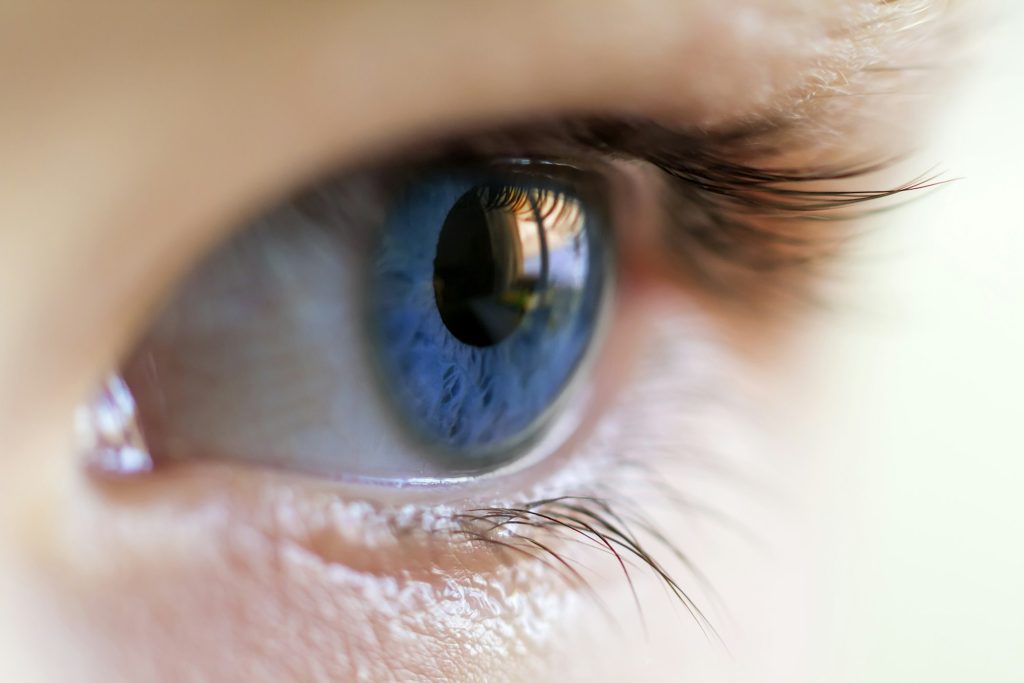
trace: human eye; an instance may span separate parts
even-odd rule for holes
[[[607,593],[583,569],[577,546],[609,562],[630,586],[640,565],[649,569],[705,636],[715,638],[715,627],[667,562],[689,561],[646,517],[653,505],[628,502],[632,491],[663,485],[652,464],[615,451],[685,425],[683,418],[648,424],[644,413],[604,420],[650,333],[635,327],[646,287],[643,267],[657,267],[655,233],[669,225],[662,203],[693,218],[712,216],[636,150],[611,153],[610,123],[597,121],[537,125],[455,139],[437,151],[404,153],[378,164],[329,174],[246,222],[183,278],[94,401],[78,412],[82,461],[99,491],[116,499],[150,493],[120,514],[138,514],[162,505],[189,509],[225,506],[233,520],[217,534],[256,530],[282,548],[318,565],[369,567],[384,580],[395,572],[434,597],[422,607],[433,631],[455,638],[454,625],[437,613],[469,600],[495,600],[474,586],[477,576],[504,582],[510,572],[537,576],[513,598],[528,600],[525,612],[510,606],[492,637],[524,644],[536,601],[580,599],[595,608]],[[670,316],[677,349],[703,354],[713,343],[698,314],[685,308]],[[370,620],[390,601],[366,604]],[[246,559],[261,574],[266,557]],[[678,238],[690,223],[670,223]],[[649,544],[663,545],[661,558]]]
[[[728,649],[786,679],[784,659],[800,660],[801,639],[780,635],[779,618],[801,631],[809,495],[792,459],[769,456],[760,432],[784,399],[758,394],[755,366],[782,346],[779,338],[864,214],[936,182],[916,169],[893,180],[886,108],[865,93],[893,85],[946,24],[924,4],[837,0],[825,4],[739,0],[724,10],[717,3],[505,3],[470,12],[464,3],[261,3],[258,9],[224,0],[182,10],[137,8],[111,51],[127,80],[77,107],[46,107],[78,116],[40,148],[56,156],[26,170],[22,218],[41,215],[57,237],[0,250],[3,277],[17,272],[37,298],[15,308],[18,332],[0,348],[54,361],[51,366],[5,362],[0,373],[18,392],[0,418],[16,447],[57,457],[29,459],[0,504],[40,533],[18,536],[44,623],[60,623],[53,669],[95,680],[552,680],[635,680],[658,660],[663,678],[714,669]],[[77,400],[74,455],[37,436],[36,424],[64,425]],[[18,262],[51,255],[46,278]],[[795,505],[797,515],[764,502],[765,490]],[[63,178],[60,202],[47,191],[49,175]]]
[[[156,482],[161,492],[146,502],[178,505],[182,487],[229,510],[282,545],[311,555],[317,563],[393,567],[432,595],[432,627],[452,638],[451,625],[433,612],[448,603],[424,572],[451,588],[453,568],[470,564],[478,577],[533,570],[545,578],[521,595],[575,595],[598,607],[609,590],[582,567],[611,562],[632,594],[641,567],[654,577],[703,637],[718,640],[717,626],[704,610],[713,593],[703,573],[660,525],[701,504],[701,492],[677,489],[652,444],[680,437],[711,446],[717,409],[701,396],[739,390],[701,291],[720,307],[745,295],[750,313],[765,305],[749,294],[751,277],[767,292],[833,246],[833,238],[786,238],[796,225],[854,210],[867,197],[879,200],[930,184],[928,178],[880,192],[820,189],[868,173],[856,167],[808,172],[760,171],[724,154],[719,140],[646,122],[584,118],[466,136],[376,164],[329,174],[248,221],[182,280],[96,401],[80,413],[86,465],[102,490],[118,495]],[[670,366],[671,385],[693,393],[698,403],[671,415],[649,399]],[[649,393],[631,407],[629,390]],[[112,415],[118,428],[103,430]]]
[[[259,463],[313,473],[337,480],[410,486],[473,478],[558,448],[549,435],[573,430],[565,420],[598,346],[613,293],[615,264],[603,172],[551,160],[498,159],[494,160],[352,175],[323,183],[260,218],[217,251],[185,283],[133,353],[124,370],[125,389],[134,397],[147,447],[157,461],[217,459]]]

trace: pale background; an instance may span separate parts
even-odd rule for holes
[[[829,552],[839,580],[834,602],[824,607],[835,626],[834,643],[821,651],[824,681],[1019,683],[1024,681],[1024,216],[1024,3],[1007,0],[992,23],[982,27],[985,62],[968,74],[956,97],[945,99],[933,148],[924,156],[963,179],[909,208],[885,217],[885,228],[859,250],[855,271],[863,283],[859,304],[822,318],[806,352],[819,359],[804,370],[815,386],[809,389],[810,441],[836,470],[831,478],[838,499],[853,494],[861,501],[838,526]]]

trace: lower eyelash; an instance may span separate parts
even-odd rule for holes
[[[692,561],[651,522],[635,514],[628,518],[617,511],[617,504],[610,499],[585,495],[567,496],[534,501],[512,507],[488,507],[470,510],[455,517],[459,527],[447,532],[460,539],[491,546],[499,552],[512,553],[539,562],[559,575],[570,587],[584,590],[608,614],[596,590],[583,575],[577,561],[553,544],[575,541],[590,549],[610,554],[615,559],[630,590],[639,615],[643,619],[643,610],[631,570],[639,562],[641,568],[649,570],[666,587],[673,598],[685,608],[708,639],[723,642],[713,623],[670,571],[656,556],[653,547],[658,546],[677,560],[706,589],[711,590],[710,582],[697,570]]]

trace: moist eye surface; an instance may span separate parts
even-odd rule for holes
[[[467,173],[433,177],[411,185],[401,195],[382,232],[372,268],[370,311],[375,329],[374,349],[387,396],[415,434],[472,470],[514,456],[515,446],[533,437],[575,373],[595,333],[607,276],[607,246],[597,219],[578,195],[546,179],[517,174],[482,177]]]
[[[564,430],[547,430],[572,407],[569,390],[586,365],[610,288],[613,252],[602,219],[607,213],[589,172],[494,164],[449,170],[426,169],[340,178],[261,216],[205,260],[180,286],[123,366],[124,379],[138,405],[139,420],[153,460],[227,460],[289,469],[339,480],[400,485],[462,480],[517,462],[525,466],[559,446]]]

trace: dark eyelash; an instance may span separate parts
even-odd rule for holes
[[[521,126],[503,131],[468,136],[455,142],[444,142],[430,155],[459,160],[485,159],[503,156],[577,156],[588,149],[606,156],[646,161],[673,178],[702,191],[725,198],[750,210],[806,214],[833,211],[933,186],[939,181],[940,175],[924,176],[894,188],[844,191],[804,188],[800,185],[862,179],[884,170],[901,159],[895,158],[872,162],[805,168],[768,167],[761,163],[743,162],[745,158],[768,159],[784,150],[771,141],[785,132],[785,123],[768,121],[739,129],[716,132],[676,130],[644,119],[621,119],[584,118]]]
[[[873,162],[815,166],[804,168],[774,167],[741,161],[746,155],[764,159],[778,154],[780,150],[761,141],[780,132],[782,124],[772,124],[719,135],[688,135],[649,123],[614,122],[594,125],[580,138],[590,145],[606,152],[644,160],[656,167],[680,186],[701,193],[709,204],[719,204],[743,215],[818,221],[852,220],[863,216],[862,205],[892,198],[907,193],[933,188],[944,183],[941,173],[927,173],[895,187],[873,190],[867,189],[845,190],[829,189],[830,183],[864,180],[889,168],[901,160],[897,157]],[[763,231],[759,226],[752,231]]]
[[[636,562],[653,573],[692,617],[705,636],[724,645],[721,637],[710,620],[680,583],[656,557],[645,539],[661,547],[677,560],[708,590],[711,584],[697,569],[692,561],[652,523],[637,514],[627,515],[619,513],[608,498],[585,495],[568,495],[534,501],[515,506],[472,509],[455,517],[457,528],[446,532],[468,542],[488,545],[500,553],[509,553],[537,561],[552,570],[572,587],[583,589],[607,613],[597,592],[582,574],[571,557],[556,547],[555,543],[577,541],[592,549],[609,554],[614,558],[630,588],[636,608],[642,619],[643,613],[631,568]]]
[[[800,174],[790,171],[759,171],[738,166],[719,166],[697,170],[666,165],[659,166],[677,188],[669,196],[669,202],[678,202],[667,211],[679,225],[666,236],[677,251],[693,241],[716,255],[757,272],[777,271],[812,263],[830,256],[855,234],[850,230],[838,228],[836,224],[845,224],[902,206],[904,202],[885,202],[904,195],[934,188],[947,182],[938,175],[926,175],[892,188],[877,190],[835,190],[798,188],[799,183],[823,183],[863,177],[882,169],[885,165],[829,170]]]
[[[865,203],[886,199],[908,192],[934,187],[942,182],[940,174],[926,175],[894,188],[878,190],[838,190],[804,189],[797,186],[806,183],[822,183],[863,178],[886,169],[892,162],[813,169],[809,171],[790,169],[764,170],[712,158],[697,158],[680,162],[656,157],[651,161],[671,177],[722,198],[734,206],[752,213],[768,212],[785,215],[799,214],[810,220],[823,220],[828,213],[853,208]],[[862,215],[858,213],[843,216],[847,218]]]
[[[939,173],[927,173],[902,184],[881,189],[836,189],[836,183],[864,182],[901,161],[897,157],[881,161],[805,168],[766,167],[742,160],[750,152],[757,158],[770,158],[779,151],[759,142],[779,132],[777,127],[747,130],[716,141],[711,147],[694,144],[688,150],[678,147],[678,134],[656,126],[619,125],[600,129],[596,136],[606,147],[643,159],[660,170],[670,188],[665,197],[669,227],[664,234],[666,247],[705,287],[752,310],[781,299],[789,303],[816,304],[815,282],[809,279],[857,234],[851,226],[854,221],[902,206],[906,201],[889,201],[949,183]]]
[[[841,190],[821,189],[829,183],[867,177],[887,167],[887,163],[808,171],[782,170],[765,171],[734,164],[713,161],[695,170],[692,159],[684,166],[655,161],[676,190],[668,193],[666,212],[675,225],[663,234],[667,250],[683,261],[705,286],[728,298],[755,307],[780,298],[814,304],[814,286],[807,287],[808,279],[859,234],[853,222],[901,207],[925,191],[949,182],[937,174],[928,174],[892,188],[877,190]],[[894,201],[911,193],[916,196]]]
[[[779,142],[786,133],[787,123],[768,120],[739,129],[715,132],[672,129],[645,119],[584,117],[525,125],[501,131],[466,136],[457,141],[441,142],[427,157],[469,161],[512,156],[578,159],[595,155],[605,158],[643,161],[660,170],[665,186],[666,246],[686,263],[687,269],[721,292],[745,294],[750,275],[761,277],[762,291],[772,286],[762,279],[766,272],[790,271],[825,260],[852,236],[848,229],[821,230],[822,226],[848,222],[901,204],[885,201],[946,183],[939,174],[925,174],[901,185],[879,189],[835,189],[835,183],[867,182],[869,178],[895,164],[899,159],[804,168],[769,167],[767,161],[789,146]],[[704,263],[699,259],[711,256],[721,263]]]

